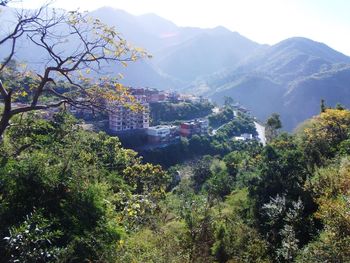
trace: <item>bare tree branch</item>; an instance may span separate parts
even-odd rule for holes
[[[60,10],[49,9],[48,4],[35,11],[22,11],[17,13],[17,21],[12,30],[0,40],[0,48],[6,44],[10,48],[5,59],[0,65],[0,78],[4,78],[6,74],[11,74],[9,66],[17,51],[19,42],[27,38],[37,49],[42,50],[43,71],[32,74],[35,80],[26,92],[31,100],[28,105],[13,107],[13,101],[23,91],[24,87],[18,86],[6,86],[0,80],[0,99],[4,102],[4,107],[0,121],[0,137],[9,124],[12,117],[18,114],[38,110],[43,110],[58,107],[66,103],[77,108],[106,109],[105,99],[118,99],[117,94],[113,95],[112,85],[104,85],[89,82],[82,70],[87,70],[99,73],[102,68],[112,62],[125,66],[125,62],[130,62],[148,56],[143,50],[132,48],[113,28],[106,25],[97,19],[93,19],[85,14],[77,12],[67,12]],[[72,90],[66,94],[55,90],[56,82],[65,80],[69,84]],[[49,94],[55,100],[48,104],[41,103],[40,99],[44,94]],[[0,5],[6,5],[8,1],[0,1]]]

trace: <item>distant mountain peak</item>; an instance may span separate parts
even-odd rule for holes
[[[109,6],[105,6],[98,8],[95,10],[91,12],[94,13],[96,12],[101,13],[105,13],[107,12],[108,14],[113,13],[117,13],[125,15],[130,15],[129,13],[121,9],[114,8]]]
[[[225,27],[223,26],[217,26],[213,28],[212,27],[212,31],[215,31],[216,33],[225,34],[234,33]]]
[[[140,15],[137,16],[138,18],[143,20],[148,19],[153,20],[151,21],[155,22],[159,21],[157,22],[165,23],[169,26],[177,27],[177,25],[173,22],[158,15],[154,13],[148,13]]]
[[[282,41],[271,47],[277,49],[294,49],[307,54],[324,59],[339,63],[340,62],[350,62],[350,57],[347,56],[335,50],[322,42],[318,42],[308,38],[302,37],[293,37]]]

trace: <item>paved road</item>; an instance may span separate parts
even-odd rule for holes
[[[256,122],[254,122],[256,129],[258,133],[258,137],[259,137],[261,143],[265,146],[266,144],[265,129],[265,127],[260,124]]]

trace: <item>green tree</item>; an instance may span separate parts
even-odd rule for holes
[[[350,212],[348,195],[349,191],[350,165],[349,157],[344,157],[338,162],[318,170],[312,178],[306,183],[306,188],[312,191],[314,197],[318,205],[316,216],[322,221],[323,227],[318,236],[304,248],[296,262],[314,262],[318,263],[325,262],[350,262],[350,219],[349,214]]]
[[[342,104],[338,103],[337,103],[335,107],[335,109],[340,110],[345,110],[345,108]]]
[[[26,262],[30,263],[41,262],[56,262],[60,256],[65,251],[51,244],[62,236],[61,231],[54,231],[50,230],[52,223],[45,219],[40,212],[36,211],[37,212],[27,215],[25,221],[18,227],[12,227],[9,232],[9,236],[5,237],[6,247],[10,254],[9,262]]]
[[[197,192],[200,191],[203,185],[206,181],[211,176],[211,172],[210,168],[212,160],[212,157],[207,155],[202,158],[193,164],[192,168],[193,172],[191,179],[194,188]]]
[[[333,158],[336,154],[341,146],[341,143],[345,141],[349,138],[350,112],[348,110],[328,109],[326,111],[308,121],[301,130],[298,135],[301,147],[303,149],[305,157],[307,158],[309,166],[313,169],[316,166],[323,165],[327,159]]]
[[[24,115],[22,119],[14,117],[14,125],[8,129],[1,147],[2,151],[0,171],[0,256],[5,262],[11,259],[12,255],[16,258],[23,259],[24,255],[31,256],[38,250],[49,253],[59,250],[59,260],[72,262],[93,261],[114,262],[116,255],[116,244],[124,233],[148,224],[150,219],[155,217],[159,210],[158,203],[164,198],[168,180],[167,174],[160,167],[141,163],[135,152],[121,148],[119,140],[102,133],[98,134],[82,130],[76,122],[64,113],[60,113],[48,122],[37,118],[30,120]],[[27,227],[34,224],[25,219],[37,214],[40,210],[40,217],[34,217],[39,230],[31,230],[24,236]],[[17,152],[17,144],[28,146]],[[28,121],[31,125],[27,126]]]
[[[212,253],[215,257],[216,261],[221,262],[270,262],[268,254],[268,248],[267,243],[260,235],[257,230],[250,226],[247,222],[247,214],[245,210],[249,207],[249,202],[247,192],[245,189],[234,191],[224,202],[219,204],[213,208],[214,212],[213,221],[215,237],[215,241],[212,247]]]
[[[258,172],[259,176],[253,179],[249,187],[249,192],[253,202],[254,216],[259,226],[259,230],[262,235],[267,236],[272,251],[277,252],[277,249],[282,246],[283,241],[287,236],[288,224],[285,220],[286,215],[291,211],[297,202],[301,201],[303,206],[301,218],[294,220],[293,231],[295,231],[295,240],[298,240],[298,245],[302,246],[309,242],[314,232],[315,221],[313,217],[316,207],[309,191],[305,190],[303,186],[309,175],[306,163],[301,151],[297,149],[295,144],[288,147],[284,145],[274,146],[266,146],[262,154],[262,157]]]
[[[176,193],[180,199],[179,206],[179,213],[181,217],[184,221],[188,230],[189,240],[188,247],[189,245],[189,262],[208,262],[212,261],[212,258],[210,249],[213,243],[213,231],[211,221],[212,221],[212,217],[210,209],[211,205],[208,201],[207,197],[203,195],[197,195],[186,181],[184,181],[177,190]]]
[[[325,100],[323,99],[321,99],[320,110],[321,113],[325,112],[326,108],[327,109],[325,104]]]
[[[266,132],[266,138],[268,142],[271,142],[277,136],[278,132],[279,129],[282,128],[282,123],[281,123],[279,114],[275,113],[274,113],[267,119],[266,124],[265,130]]]
[[[211,176],[206,181],[203,187],[207,193],[209,202],[213,202],[215,200],[222,200],[226,195],[230,194],[233,189],[235,181],[235,177],[231,176],[228,172],[225,162],[217,159],[214,159],[211,164],[210,168],[211,172]]]

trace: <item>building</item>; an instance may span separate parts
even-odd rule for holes
[[[179,96],[178,100],[186,102],[196,103],[200,103],[201,101],[201,97],[198,97],[192,94],[179,94]]]
[[[171,142],[176,140],[179,139],[179,133],[178,128],[177,126],[169,125],[159,125],[157,126],[149,127],[146,132],[148,136],[148,142],[154,144]]]
[[[238,141],[244,141],[251,140],[253,139],[253,135],[252,134],[244,133],[244,134],[239,135],[241,136],[235,136],[234,139]]]
[[[152,103],[165,101],[168,99],[168,95],[166,92],[155,89],[145,88],[133,88],[129,87],[128,92],[137,100],[135,101],[142,106],[143,110],[139,111],[134,111],[129,108],[119,104],[115,104],[110,107],[109,121],[109,125],[110,131],[114,132],[118,132],[134,130],[145,129],[149,128],[149,103]]]
[[[238,103],[236,103],[232,105],[235,110],[248,114],[250,114],[250,110],[242,106]]]
[[[133,130],[148,129],[149,127],[150,112],[149,107],[149,103],[154,103],[166,101],[179,100],[181,95],[184,99],[195,101],[206,100],[201,97],[197,97],[193,95],[182,95],[175,92],[171,93],[148,88],[128,88],[128,93],[131,94],[142,107],[143,109],[139,111],[134,111],[124,105],[113,103],[109,106],[110,111],[109,116],[109,128],[111,132],[120,132]],[[183,123],[180,128],[180,133],[185,137],[189,137],[196,133],[202,135],[208,133],[209,124],[207,119],[198,119],[190,122]],[[154,136],[158,138],[158,137],[162,140],[161,136]],[[161,130],[164,128],[157,127]],[[155,138],[151,138],[152,141]]]
[[[206,118],[201,119],[197,120],[198,126],[199,124],[200,133],[201,135],[205,135],[208,134],[209,124],[209,120]]]
[[[242,137],[246,140],[252,140],[253,139],[253,135],[252,134],[244,133],[245,134],[241,134],[241,138]]]
[[[168,95],[166,92],[157,90],[158,89],[144,88],[129,88],[129,92],[131,92],[135,97],[135,95],[140,96],[144,96],[145,101],[149,103],[160,102],[165,101],[168,99]]]
[[[208,119],[204,118],[205,119],[198,119],[188,122],[182,123],[180,126],[180,135],[183,137],[190,137],[196,134],[199,135],[205,135],[208,133],[209,123]]]
[[[171,102],[176,103],[180,101],[180,94],[176,93],[178,92],[173,91],[168,93],[167,94],[167,100]]]
[[[133,96],[138,104],[141,106],[141,110],[133,110],[129,107],[116,102],[110,105],[109,120],[109,127],[110,131],[115,132],[120,132],[133,130],[146,129],[149,127],[149,104],[145,95],[141,94],[137,91],[131,89],[130,92]]]

